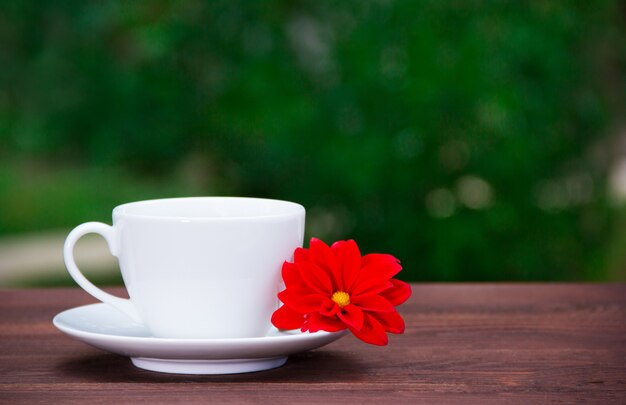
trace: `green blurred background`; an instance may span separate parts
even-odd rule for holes
[[[379,1],[332,2],[248,1],[109,2],[93,1],[4,1],[0,3],[0,262],[4,273],[26,272],[30,260],[39,260],[39,273],[5,278],[5,285],[73,285],[60,265],[62,236],[77,223],[94,220],[110,223],[111,208],[120,203],[151,198],[204,195],[240,195],[294,200],[307,207],[307,234],[328,241],[353,237],[365,252],[386,251],[402,259],[404,280],[453,281],[480,280],[626,280],[626,4],[619,1]],[[119,283],[114,261],[108,261],[104,271],[94,275],[98,282]]]

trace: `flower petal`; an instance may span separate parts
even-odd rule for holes
[[[395,311],[394,306],[385,298],[379,295],[373,295],[369,296],[363,296],[354,298],[352,301],[353,304],[366,311],[386,312],[390,312]]]
[[[335,302],[330,299],[326,298],[322,303],[319,310],[319,313],[324,316],[334,316],[338,313],[340,309],[339,307]]]
[[[392,311],[394,312],[376,313],[372,314],[377,321],[379,321],[386,331],[391,333],[398,334],[403,333],[405,329],[405,324],[403,319],[397,311]]]
[[[309,249],[298,247],[294,252],[294,263],[298,264],[297,263],[305,261],[310,261],[309,257],[310,257]]]
[[[392,279],[390,280],[393,285],[393,287],[382,292],[379,294],[391,302],[391,304],[395,306],[399,305],[403,303],[411,296],[412,292],[411,288],[409,284],[404,282],[397,279]]]
[[[359,278],[356,283],[352,290],[351,294],[351,298],[354,298],[372,295],[380,294],[382,292],[394,286],[391,281],[382,279],[374,278],[364,280]]]
[[[333,286],[330,278],[327,272],[312,262],[301,262],[297,264],[300,271],[300,275],[309,287],[322,294],[329,295],[333,294]]]
[[[375,345],[384,346],[388,344],[388,339],[384,328],[379,321],[376,320],[372,315],[365,313],[363,327],[359,330],[352,328],[349,329],[356,337],[367,343]]]
[[[368,277],[377,277],[386,279],[390,279],[400,272],[402,269],[398,259],[391,255],[387,254],[369,254],[362,257],[360,275]]]
[[[389,280],[394,275],[401,270],[401,266],[396,258],[390,255],[384,254],[367,254],[362,259],[362,265],[358,277],[352,290],[350,295],[373,295],[393,286]]]
[[[339,241],[334,243],[331,248],[335,254],[337,258],[339,274],[336,277],[340,284],[336,289],[349,292],[358,276],[361,265],[361,255],[358,246],[354,240],[349,240],[347,241]]]
[[[271,321],[274,326],[279,329],[283,329],[288,330],[301,328],[304,322],[304,315],[291,309],[285,305],[283,305],[277,310],[272,314]]]
[[[322,330],[329,332],[334,332],[348,328],[344,323],[335,317],[323,316],[317,313],[311,313],[308,319],[308,328],[309,332],[316,332]]]
[[[364,314],[361,309],[354,305],[347,305],[340,310],[336,315],[348,326],[355,329],[360,330],[363,326],[364,318]]]
[[[312,312],[318,311],[325,297],[319,294],[311,294],[301,290],[291,288],[283,291],[278,294],[278,298],[287,306],[288,306],[293,310],[304,314]]]
[[[337,259],[331,248],[322,241],[316,238],[311,238],[309,253],[309,261],[313,262],[328,272],[326,273],[334,279],[336,275],[339,271]],[[332,280],[334,286],[338,286],[340,280]]]
[[[300,275],[296,266],[292,263],[285,261],[283,264],[281,274],[282,272],[282,277],[286,287],[295,287],[302,286],[303,281]]]

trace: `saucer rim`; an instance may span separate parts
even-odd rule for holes
[[[270,335],[254,337],[234,338],[161,338],[153,336],[134,336],[95,332],[87,331],[64,324],[61,318],[69,313],[82,308],[104,306],[114,310],[116,309],[105,303],[95,303],[79,306],[67,309],[55,315],[52,320],[53,325],[62,332],[71,336],[75,336],[79,335],[85,338],[91,338],[100,339],[104,337],[108,339],[122,341],[134,340],[135,341],[146,341],[146,340],[163,343],[190,344],[228,344],[237,343],[246,344],[257,343],[261,341],[269,339],[274,340],[285,340],[302,339],[308,337],[320,338],[324,336],[338,336],[345,335],[348,331],[348,329],[333,332],[329,332],[321,330],[316,332],[302,332],[298,329],[288,330],[278,330],[279,335]]]

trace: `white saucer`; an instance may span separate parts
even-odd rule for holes
[[[282,332],[274,329],[265,337],[226,339],[166,339],[153,337],[147,329],[111,306],[100,303],[70,309],[55,316],[53,320],[54,325],[63,332],[77,339],[100,349],[121,355],[130,356],[134,365],[140,368],[153,371],[183,374],[233,374],[265,370],[281,366],[286,362],[288,355],[321,347],[342,337],[347,331],[306,333],[295,331]]]

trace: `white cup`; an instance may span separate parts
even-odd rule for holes
[[[64,258],[69,273],[82,288],[96,298],[121,310],[137,322],[144,324],[156,338],[236,338],[265,336],[271,325],[271,315],[279,305],[277,294],[281,287],[280,269],[284,260],[291,260],[295,249],[303,244],[305,209],[299,204],[278,200],[230,197],[198,197],[142,201],[120,205],[113,210],[113,226],[97,222],[84,223],[72,230],[65,241]],[[86,233],[97,233],[105,238],[112,254],[118,258],[121,271],[130,299],[122,299],[105,292],[88,281],[75,264],[73,253],[75,242]]]

